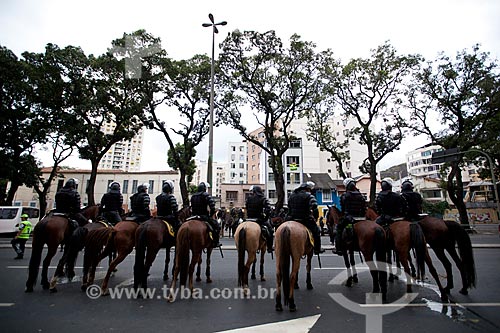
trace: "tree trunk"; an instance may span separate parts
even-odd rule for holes
[[[451,165],[451,170],[448,176],[447,189],[450,198],[456,207],[459,213],[460,222],[466,229],[470,229],[466,206],[463,199],[463,184],[461,175],[461,171],[459,166],[459,162],[453,162]],[[454,180],[456,180],[456,185],[454,184]]]
[[[375,163],[371,163],[370,168],[370,184],[369,201],[369,205],[373,207],[375,202],[376,197],[376,193],[377,187],[376,189],[377,181],[377,174],[376,167]]]
[[[186,178],[186,172],[179,168],[180,174],[180,179],[179,184],[181,193],[183,208],[186,207],[188,207],[190,203],[189,200],[189,192],[187,187]]]
[[[275,184],[276,188],[277,200],[275,207],[275,211],[280,211],[284,204],[284,199],[286,194],[284,188],[285,180],[284,182],[284,177],[282,173],[278,173],[274,171],[273,170],[275,177]]]
[[[95,185],[97,175],[98,159],[97,161],[91,160],[91,165],[92,167],[88,187],[86,190],[87,195],[88,199],[87,206],[91,206],[95,205],[94,195]]]
[[[16,180],[12,180],[11,182],[11,186],[7,194],[5,206],[12,206],[13,204],[14,198],[17,191],[20,185],[21,184],[18,184]]]

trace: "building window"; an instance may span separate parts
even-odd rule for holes
[[[251,167],[252,170],[256,170],[256,165],[252,165],[252,169]]]
[[[274,181],[275,180],[274,177],[274,173],[269,173],[268,176],[268,181]]]
[[[276,193],[276,191],[274,190],[269,190],[268,193],[268,198],[271,199],[275,199],[277,198]]]
[[[153,193],[154,191],[154,180],[149,180],[149,193]]]
[[[350,161],[346,161],[346,169],[350,169],[351,163]]]
[[[57,188],[56,192],[58,192],[64,185],[64,181],[65,180],[62,179],[58,180]]]
[[[226,191],[226,201],[237,201],[238,196],[238,192],[236,191]]]
[[[235,169],[235,163],[231,163],[230,166],[231,169]]]
[[[286,159],[286,163],[287,167],[290,167],[290,165],[295,164],[296,167],[299,167],[300,165],[300,160],[299,156],[287,156]]]
[[[323,201],[331,201],[332,199],[332,194],[330,189],[323,189]]]
[[[235,146],[231,146],[231,150],[234,151],[236,151],[236,147]]]
[[[294,141],[290,141],[289,146],[291,148],[300,148],[301,146],[301,140],[292,140]]]
[[[133,180],[132,183],[132,193],[136,193],[137,191],[138,184],[138,180]]]
[[[124,180],[123,183],[122,192],[123,194],[127,194],[128,192],[128,188],[129,182],[128,180]]]
[[[290,172],[292,173],[287,173],[287,184],[300,184],[300,173],[296,173]]]
[[[244,163],[239,163],[239,167],[240,169],[244,169],[245,167]]]
[[[244,150],[244,146],[240,146],[239,149],[240,152],[243,152]]]

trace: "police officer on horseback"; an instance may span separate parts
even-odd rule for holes
[[[356,186],[356,181],[351,178],[347,178],[343,181],[346,191],[341,196],[340,200],[341,208],[344,217],[340,223],[336,227],[336,236],[335,240],[336,254],[341,255],[343,254],[343,247],[342,234],[345,227],[349,224],[355,222],[354,218],[365,217],[366,209],[366,201]]]
[[[120,184],[117,182],[112,182],[109,186],[108,192],[104,194],[101,200],[100,207],[99,207],[102,215],[106,220],[106,221],[114,226],[115,225],[122,220],[120,215],[124,213],[122,206],[123,206],[123,196],[120,190]]]
[[[75,229],[88,223],[88,221],[81,213],[81,198],[79,194],[76,190],[76,187],[78,183],[77,179],[70,178],[61,189],[56,193],[55,198],[56,207],[55,210],[56,213],[62,213],[67,215],[69,223],[70,230],[71,234]]]
[[[174,184],[170,179],[163,184],[162,193],[156,197],[157,213],[158,217],[163,219],[172,224],[175,234],[180,226],[180,222],[178,216],[178,206],[176,198],[173,194],[174,190]]]
[[[318,219],[319,215],[318,207],[316,199],[311,193],[315,185],[313,182],[309,181],[304,183],[292,193],[288,201],[289,211],[287,220],[292,220],[300,222],[310,230],[314,239],[314,253],[317,254],[325,252],[321,248],[321,244],[320,231],[316,221]]]
[[[261,227],[261,232],[265,237],[267,245],[267,250],[270,254],[273,249],[273,241],[274,231],[272,227],[269,222],[269,220],[271,213],[271,207],[268,200],[264,195],[261,187],[257,185],[252,185],[250,189],[252,194],[247,198],[245,203],[247,214],[247,218],[254,219]]]
[[[381,187],[382,191],[377,195],[375,203],[375,209],[379,216],[376,222],[381,225],[391,224],[396,218],[402,218],[406,215],[407,209],[407,204],[404,198],[399,194],[392,191],[392,179],[388,178],[384,178],[381,183]]]
[[[407,213],[405,217],[407,219],[410,221],[417,221],[422,218],[418,215],[422,213],[422,207],[423,201],[422,197],[418,192],[414,192],[414,187],[412,182],[408,179],[402,182],[402,192],[401,194],[405,200],[408,206]]]
[[[215,202],[211,196],[206,192],[208,184],[201,182],[198,186],[197,192],[191,196],[191,210],[193,216],[198,216],[209,224],[212,230],[213,243],[213,247],[220,247],[221,245],[219,242],[220,227],[216,220],[211,217],[216,213]]]
[[[138,186],[135,194],[131,196],[130,200],[131,204],[131,216],[135,217],[135,222],[141,223],[151,218],[150,207],[150,197],[147,192],[150,184],[145,183]]]

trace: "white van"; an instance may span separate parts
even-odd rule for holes
[[[18,226],[21,221],[21,214],[27,214],[32,225],[34,227],[38,221],[40,213],[39,208],[26,206],[0,206],[0,233],[5,234],[7,233],[12,234],[18,231]]]

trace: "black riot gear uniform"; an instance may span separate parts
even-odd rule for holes
[[[88,220],[80,213],[81,209],[81,198],[79,194],[76,190],[76,183],[74,179],[69,179],[61,190],[56,193],[55,197],[55,201],[56,205],[55,212],[59,213],[63,213],[67,215],[69,220],[70,232],[72,233],[78,226],[82,226],[88,223]]]
[[[264,195],[261,188],[258,186],[253,186],[252,190],[253,194],[248,197],[246,201],[246,205],[247,217],[250,219],[255,219],[257,223],[261,226],[261,233],[265,236],[267,244],[267,248],[268,252],[272,252],[273,246],[273,241],[274,231],[272,227],[269,222],[269,220],[271,213],[271,207],[268,200]]]
[[[103,216],[109,224],[115,225],[122,220],[120,215],[123,214],[123,196],[120,191],[120,188],[118,183],[115,182],[110,185],[109,191],[102,196],[100,210]]]
[[[201,219],[209,223],[212,230],[213,244],[214,247],[218,247],[222,245],[219,242],[220,231],[220,227],[217,221],[212,218],[216,211],[215,202],[211,196],[206,192],[206,186],[203,182],[198,187],[198,192],[192,195],[191,200],[191,210],[193,216],[200,216]]]
[[[401,195],[405,200],[407,204],[407,210],[405,218],[411,221],[416,221],[420,220],[419,214],[422,214],[422,208],[423,200],[421,195],[417,192],[413,192],[413,184],[408,180],[402,183],[402,191]]]
[[[307,191],[309,187],[305,186],[301,186],[292,193],[288,201],[289,215],[286,219],[297,221],[306,226],[312,233],[314,240],[314,250],[315,254],[325,252],[321,248],[320,230],[315,221],[318,219],[319,215],[318,207],[316,199],[312,194]]]
[[[376,212],[380,215],[376,222],[379,224],[390,224],[394,218],[398,218],[406,216],[407,208],[407,204],[404,198],[400,195],[390,190],[382,190],[377,196],[375,203],[375,208]]]
[[[177,231],[180,226],[180,223],[178,217],[178,206],[177,201],[175,197],[172,193],[168,193],[164,191],[156,197],[157,212],[157,216],[164,219],[173,225],[175,232]]]
[[[137,187],[138,192],[131,196],[130,200],[131,204],[132,216],[136,217],[134,222],[141,223],[151,218],[150,207],[150,198],[147,192],[146,193],[147,189],[141,185]]]
[[[363,196],[356,187],[354,182],[351,182],[346,189],[347,191],[343,193],[340,199],[341,206],[341,210],[344,216],[340,224],[338,224],[336,228],[337,232],[335,240],[336,253],[342,256],[344,248],[342,238],[342,234],[346,225],[350,223],[354,223],[354,217],[364,217],[366,212],[366,202]]]

